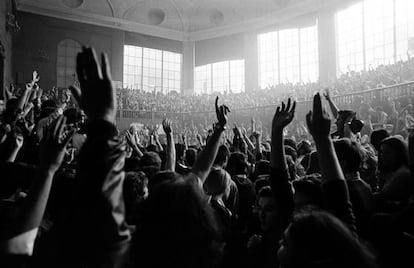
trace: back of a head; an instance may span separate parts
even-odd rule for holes
[[[328,212],[318,211],[308,209],[297,213],[293,218],[291,224],[288,228],[284,243],[284,247],[285,253],[289,251],[289,254],[279,254],[282,267],[300,267],[319,268],[338,267],[343,268],[356,267],[367,268],[376,267],[376,260],[374,256],[350,231],[344,223]]]
[[[306,173],[308,175],[316,173],[320,173],[320,168],[319,166],[318,153],[315,151],[310,154],[309,164]]]
[[[197,156],[197,150],[193,148],[190,148],[185,151],[185,162],[187,166],[192,167],[194,164],[196,160]]]
[[[134,249],[133,255],[138,265],[144,267],[183,267],[187,268],[194,267],[212,267],[218,259],[222,249],[216,222],[213,215],[212,208],[209,206],[208,201],[202,190],[197,183],[189,183],[182,178],[173,181],[169,181],[161,183],[150,193],[149,197],[144,204],[142,221],[135,234]]]
[[[126,207],[130,207],[137,201],[142,200],[146,198],[148,194],[148,180],[144,172],[128,172],[125,174],[125,178],[123,184],[123,194],[125,202]]]
[[[270,161],[265,160],[261,160],[257,162],[255,166],[254,175],[255,179],[256,179],[260,176],[265,175],[269,175],[270,173]]]
[[[247,173],[247,168],[248,166],[246,157],[243,153],[237,152],[235,152],[230,155],[227,166],[227,170],[230,174],[231,176],[248,174]]]
[[[384,139],[389,137],[390,136],[386,129],[377,129],[372,132],[370,139],[371,144],[373,145],[377,152],[378,150],[379,152],[379,148],[380,144]]]
[[[346,170],[342,170],[345,172],[356,172],[360,169],[362,161],[362,154],[363,154],[361,149],[356,142],[354,142],[347,138],[341,138],[343,139],[335,140],[334,145],[337,156],[339,161],[342,162],[346,163]]]
[[[295,192],[295,206],[297,207],[312,206],[316,207],[323,208],[323,201],[322,182],[320,174],[313,174],[301,178],[297,180],[293,181],[293,185]]]
[[[395,136],[391,136],[383,140],[380,144],[380,149],[382,145],[386,145],[390,148],[395,152],[394,154],[395,158],[393,162],[393,166],[389,168],[394,171],[403,166],[408,166],[408,158],[409,160],[408,151],[408,147],[405,141],[402,139]],[[381,167],[383,163],[382,162],[382,158],[380,153],[379,155],[379,159],[378,163],[379,167]]]
[[[230,152],[227,146],[223,145],[221,145],[218,150],[214,163],[215,165],[219,165],[224,168],[226,167],[224,166],[227,162],[230,154]]]
[[[219,168],[221,169],[212,169],[203,185],[204,191],[205,191],[207,195],[215,196],[219,195],[224,194],[229,190],[231,177],[229,173],[223,169]]]
[[[140,167],[142,171],[146,174],[149,179],[159,171],[160,171],[162,162],[160,156],[155,152],[148,152],[144,153],[140,160]]]

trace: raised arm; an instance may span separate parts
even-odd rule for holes
[[[116,97],[106,56],[101,54],[101,66],[97,61],[93,48],[83,48],[82,52],[77,55],[77,75],[82,89],[71,87],[73,95],[78,101],[89,120],[87,128],[87,139],[80,153],[76,177],[77,184],[74,205],[75,209],[72,215],[71,234],[70,241],[76,245],[76,251],[82,264],[93,267],[118,267],[119,262],[123,259],[130,241],[130,234],[125,221],[125,211],[123,197],[124,164],[125,160],[125,145],[118,136],[117,130],[114,124],[116,112]]]
[[[327,112],[322,108],[321,97],[319,93],[314,96],[313,105],[313,111],[311,111],[307,114],[306,119],[309,130],[314,139],[317,150],[319,164],[322,176],[325,181],[324,188],[325,199],[327,200],[327,206],[330,211],[340,219],[344,221],[353,232],[356,233],[355,220],[353,213],[346,182],[341,167],[337,158],[333,143],[330,134],[331,121]]]
[[[25,255],[31,255],[33,250],[33,246],[36,235],[45,211],[54,175],[62,163],[65,152],[65,148],[74,132],[64,132],[66,120],[62,115],[48,127],[45,135],[42,140],[40,148],[40,163],[38,167],[36,177],[27,197],[19,208],[13,221],[10,225],[10,229],[4,229],[0,231],[2,237],[7,239],[1,242],[2,251],[10,254]]]
[[[324,95],[325,99],[328,101],[332,115],[333,115],[335,119],[336,118],[338,117],[338,112],[339,110],[335,103],[333,101],[330,95],[329,89],[326,89],[326,91]]]
[[[272,168],[276,169],[287,170],[287,165],[285,159],[285,155],[283,137],[283,131],[286,126],[290,124],[294,117],[296,102],[291,103],[291,99],[288,99],[287,106],[282,101],[282,106],[277,108],[272,122],[271,155],[270,164]]]
[[[218,97],[216,97],[215,106],[216,114],[218,122],[215,124],[212,135],[209,138],[205,147],[197,158],[196,162],[194,164],[192,172],[198,176],[203,184],[209,173],[213,163],[216,157],[222,134],[226,128],[228,120],[227,114],[230,112],[230,109],[225,105],[218,106]]]
[[[167,142],[167,146],[165,170],[170,170],[174,172],[175,170],[176,158],[176,154],[174,140],[172,130],[172,124],[170,120],[168,119],[164,119],[162,123],[164,131],[166,135]]]
[[[291,123],[294,117],[296,102],[291,103],[291,99],[289,99],[286,106],[282,101],[282,105],[278,107],[274,115],[272,122],[270,168],[271,166],[270,175],[270,179],[271,187],[274,197],[279,205],[281,219],[286,228],[293,211],[294,204],[292,188],[289,182],[289,176],[285,156],[283,140],[283,131],[286,126]]]

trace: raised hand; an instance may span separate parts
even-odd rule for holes
[[[56,172],[60,166],[62,162],[65,155],[65,150],[67,145],[74,134],[75,130],[65,131],[66,117],[60,116],[47,127],[44,135],[40,145],[40,167],[48,171],[52,172]]]
[[[292,103],[290,98],[289,98],[286,106],[284,102],[283,101],[281,107],[279,106],[277,107],[272,123],[272,130],[273,132],[282,131],[287,125],[291,123],[294,117],[296,105],[296,104],[295,100],[292,105]]]
[[[307,124],[309,131],[315,140],[315,141],[322,138],[328,138],[330,134],[331,121],[328,114],[322,106],[320,93],[318,93],[314,96],[313,105],[313,111],[309,111],[306,117]]]
[[[40,76],[39,76],[37,71],[35,69],[32,74],[32,83],[34,84],[40,81]]]
[[[172,131],[172,124],[171,120],[168,119],[164,119],[162,123],[163,129],[166,135],[171,135]]]
[[[326,100],[330,100],[330,92],[328,88],[324,91],[326,92],[323,94]]]
[[[226,125],[228,121],[228,114],[230,111],[230,109],[225,105],[218,106],[218,101],[219,97],[217,95],[215,102],[215,109],[218,122],[218,125],[224,128]]]
[[[136,140],[134,136],[136,136],[129,131],[126,131],[125,137],[127,142],[130,147],[135,148],[133,147],[137,146]]]
[[[105,120],[112,123],[115,121],[116,109],[116,99],[114,87],[112,82],[110,70],[106,55],[102,53],[101,56],[101,66],[97,61],[95,51],[91,48],[83,48],[82,52],[79,53],[77,57],[77,75],[81,87],[80,90],[74,86],[70,86],[73,95],[90,120]]]

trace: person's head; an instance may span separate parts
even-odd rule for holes
[[[296,209],[302,208],[306,206],[312,206],[322,208],[323,206],[323,195],[322,188],[321,184],[322,184],[321,176],[318,174],[313,174],[301,178],[297,180],[293,181],[294,193],[294,203]]]
[[[270,186],[269,176],[263,176],[259,178],[258,178],[254,183],[255,192],[258,197],[258,195],[261,189],[267,186]]]
[[[295,150],[296,152],[297,148],[297,144],[296,141],[290,138],[285,138],[284,140],[284,144],[285,146],[289,146]]]
[[[269,175],[270,173],[270,162],[266,160],[261,160],[256,163],[254,173],[254,180],[255,180],[261,176],[265,175]]]
[[[310,142],[306,140],[302,140],[298,145],[297,155],[300,156],[305,155],[311,153],[312,149],[311,143]]]
[[[359,171],[362,163],[362,151],[358,144],[354,142],[347,138],[342,138],[334,142],[335,151],[341,166],[344,173],[353,173]]]
[[[389,137],[380,142],[380,147],[378,161],[379,170],[394,171],[403,166],[408,166],[408,147],[406,143],[402,139],[395,137]]]
[[[192,167],[194,164],[196,160],[197,156],[197,150],[193,148],[188,148],[185,152],[185,164],[190,167]]]
[[[142,171],[146,174],[149,180],[151,180],[152,176],[156,174],[159,170],[160,172],[162,162],[160,156],[155,152],[147,152],[145,153],[144,153],[140,160],[140,167]]]
[[[223,169],[219,168],[220,169],[212,169],[203,185],[204,190],[207,195],[214,196],[227,196],[229,195],[231,178],[229,173]]]
[[[292,159],[295,163],[297,159],[297,151],[292,147],[288,145],[285,145],[284,147],[285,153],[287,156],[291,156]]]
[[[168,182],[172,182],[182,177],[177,173],[172,171],[166,170],[164,171],[160,171],[156,173],[152,176],[148,182],[148,189],[150,193],[154,190],[153,189],[162,183]]]
[[[316,173],[320,173],[320,169],[319,164],[318,155],[316,151],[315,151],[311,153],[309,159],[309,164],[306,173],[308,175]]]
[[[226,167],[230,153],[230,152],[227,146],[223,145],[221,145],[218,150],[214,163],[214,165],[220,166],[222,168],[226,168]]]
[[[384,139],[389,137],[390,136],[387,130],[385,129],[378,129],[373,131],[370,138],[370,142],[374,147],[377,152],[379,151],[380,144]]]
[[[331,214],[327,212],[312,210],[305,210],[295,214],[289,226],[285,231],[279,247],[278,254],[279,261],[282,268],[329,268],[333,267],[340,268],[347,268],[351,267],[364,268],[376,267],[376,260],[374,256],[351,232],[344,223]]]
[[[198,184],[180,177],[177,179],[160,183],[151,191],[147,200],[143,203],[142,214],[142,219],[135,233],[134,253],[135,261],[144,267],[182,267],[186,268],[199,267],[208,268],[216,265],[223,248],[212,209],[203,191]]]
[[[142,172],[126,172],[123,184],[123,193],[125,204],[127,210],[133,206],[134,204],[147,198],[148,196],[148,180],[146,175]]]
[[[244,175],[248,173],[248,165],[246,157],[243,153],[237,152],[235,152],[230,155],[227,166],[227,170],[230,174],[231,176],[240,175]]]
[[[278,209],[277,204],[270,186],[266,186],[261,188],[258,194],[257,201],[258,210],[260,223],[260,226],[263,232],[268,232],[272,230],[276,225],[276,221],[278,213]]]

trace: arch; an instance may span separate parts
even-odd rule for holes
[[[59,87],[66,87],[72,84],[77,80],[76,75],[76,57],[77,53],[81,51],[81,44],[73,39],[64,39],[58,43],[57,48],[56,73],[56,85]]]

